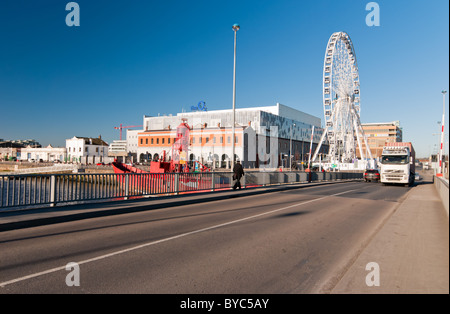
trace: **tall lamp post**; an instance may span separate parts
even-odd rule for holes
[[[444,163],[443,159],[444,155],[443,151],[444,141],[444,136],[445,116],[445,94],[448,92],[444,90],[442,91],[443,97],[443,112],[442,119],[441,134],[440,153],[439,168],[439,172],[438,176],[442,176],[444,171]]]
[[[232,28],[234,32],[234,59],[233,80],[233,107],[232,128],[232,163],[231,167],[232,169],[235,163],[235,112],[236,92],[236,44],[237,32],[240,28],[241,27],[237,24],[233,24]]]
[[[293,127],[297,126],[296,125],[295,123],[291,125],[290,144],[289,156],[290,164],[290,171],[292,171],[292,143]]]

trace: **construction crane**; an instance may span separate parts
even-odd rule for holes
[[[134,126],[123,126],[121,123],[119,127],[114,127],[114,129],[119,129],[120,131],[120,140],[122,140],[122,129],[127,128],[138,127],[142,127],[142,125]]]

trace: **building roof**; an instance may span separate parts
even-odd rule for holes
[[[85,144],[90,145],[108,146],[109,146],[106,142],[101,139],[101,136],[100,136],[97,138],[83,137],[75,136],[73,137],[79,139],[83,139],[85,140]]]
[[[256,107],[236,108],[235,111],[236,113],[264,111],[265,112],[288,119],[290,119],[314,125],[317,127],[321,127],[321,119],[312,115],[306,113],[297,109],[278,103],[274,106],[262,106]],[[222,110],[199,111],[177,113],[177,117],[190,116],[207,116],[211,114],[229,114],[234,111],[231,109],[220,109]]]
[[[385,122],[373,123],[361,123],[362,126],[395,126],[400,127],[400,121],[396,120],[398,121]]]
[[[0,142],[0,147],[7,148],[24,148],[29,145],[29,144],[22,141],[2,141],[4,142]],[[37,147],[41,147],[41,145],[39,144],[35,144],[32,146]]]

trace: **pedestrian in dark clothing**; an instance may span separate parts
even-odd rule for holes
[[[244,171],[242,166],[240,163],[240,161],[237,161],[233,168],[233,180],[236,180],[233,186],[233,190],[236,190],[237,188],[241,189],[241,185],[240,180],[244,174]]]

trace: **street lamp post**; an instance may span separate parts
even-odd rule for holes
[[[232,130],[232,163],[231,168],[233,168],[235,163],[235,112],[236,92],[236,44],[237,32],[240,28],[241,27],[237,24],[233,24],[232,28],[234,32],[234,60],[233,81],[233,99]]]
[[[296,125],[295,123],[291,125],[290,144],[289,156],[290,164],[290,171],[292,171],[292,139],[293,127],[297,126]]]
[[[442,91],[443,97],[443,113],[442,118],[441,135],[440,152],[439,169],[439,173],[441,177],[443,174],[443,153],[444,139],[444,135],[445,117],[445,94],[448,92],[444,90]]]
[[[435,165],[433,168],[434,172],[434,175],[437,175],[439,172],[438,166],[439,162],[440,155],[439,146],[439,137],[437,144],[435,141],[434,136],[437,136],[441,134],[439,133],[434,133],[432,134],[433,138],[433,143],[434,141],[433,147],[431,151],[431,158],[432,163],[433,161],[432,155],[436,154]]]

